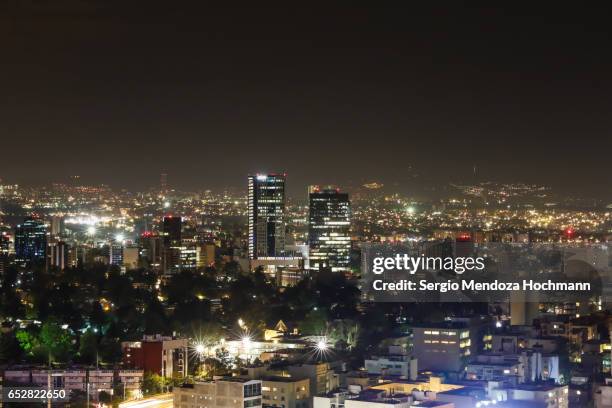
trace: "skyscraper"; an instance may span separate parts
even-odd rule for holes
[[[47,226],[41,220],[31,217],[27,217],[23,223],[16,226],[15,231],[15,262],[22,263],[44,261],[46,256],[47,236]]]
[[[108,250],[109,264],[119,266],[123,266],[123,246],[121,242],[111,241],[108,245]]]
[[[249,256],[250,260],[265,258],[270,258],[283,256],[285,252],[285,174],[256,174],[248,177],[248,217],[249,239]]]
[[[163,218],[163,226],[164,246],[168,247],[175,243],[179,246],[181,239],[182,221],[181,217],[174,216],[168,215]]]
[[[51,237],[56,238],[57,238],[61,237],[64,232],[64,218],[60,216],[52,216],[50,220],[50,233]]]
[[[11,242],[10,240],[10,236],[4,232],[3,232],[1,233],[0,234],[0,257],[7,256],[8,256]]]
[[[147,266],[155,270],[161,269],[163,266],[163,240],[159,235],[150,231],[146,231],[141,234],[140,239],[141,256],[145,261]]]
[[[182,222],[182,218],[175,216],[165,216],[163,220],[163,232],[164,256],[163,269],[164,273],[176,272],[181,267]]]
[[[330,187],[321,188],[313,185],[309,190],[309,232],[308,236],[310,265],[311,269],[329,268],[333,271],[348,270],[350,255],[350,205],[347,193],[340,193],[338,189]]]
[[[69,246],[65,242],[61,241],[55,241],[49,243],[48,248],[49,262],[49,266],[59,268],[57,269],[63,270],[69,266]]]

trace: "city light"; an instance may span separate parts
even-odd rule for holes
[[[195,351],[200,355],[202,355],[204,353],[205,349],[204,345],[200,343],[195,346]]]
[[[315,338],[311,344],[312,349],[310,353],[312,357],[316,360],[322,360],[326,358],[332,351],[331,349],[329,340],[327,336],[323,335]]]
[[[250,350],[252,346],[252,338],[247,335],[246,335],[242,337],[241,340],[242,345],[245,350],[246,351]]]
[[[91,236],[95,235],[96,233],[96,227],[92,225],[91,225],[87,227],[87,234]]]

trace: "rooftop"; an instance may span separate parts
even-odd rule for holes
[[[470,326],[465,322],[456,322],[446,321],[444,322],[422,323],[414,324],[413,327],[416,328],[421,328],[426,329],[430,328],[441,329],[466,329]]]
[[[433,408],[441,406],[448,406],[449,402],[439,401],[434,401],[428,400],[430,401],[419,401],[418,405],[415,405],[415,406],[427,408]]]
[[[559,385],[543,383],[538,383],[540,384],[522,384],[512,387],[508,388],[511,389],[521,390],[528,391],[542,391],[542,392],[554,390],[562,387],[564,386]]]
[[[305,378],[288,377],[280,376],[265,376],[260,379],[263,381],[275,382],[290,383],[296,382],[305,380],[303,379]]]

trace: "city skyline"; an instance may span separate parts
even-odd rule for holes
[[[460,408],[485,407],[612,408],[612,191],[610,184],[612,65],[610,13],[591,4],[486,4],[408,2],[221,5],[198,1],[8,0],[0,3],[0,406],[195,408]]]
[[[76,174],[91,182],[129,188],[152,184],[165,171],[179,188],[242,186],[244,173],[284,171],[291,175],[293,185],[361,183],[376,180],[408,190],[442,183],[470,181],[475,166],[482,180],[550,184],[564,193],[610,199],[606,166],[609,137],[610,54],[607,45],[611,33],[601,12],[580,7],[530,8],[528,15],[520,8],[489,7],[469,9],[458,6],[361,7],[218,9],[148,2],[145,14],[140,7],[107,2],[63,0],[52,4],[13,2],[0,7],[0,21],[6,31],[1,40],[7,62],[1,84],[0,118],[4,124],[2,150],[7,153],[0,163],[0,177],[20,183],[48,183]],[[22,166],[24,156],[38,166]]]

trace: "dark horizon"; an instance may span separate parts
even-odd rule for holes
[[[209,8],[195,3],[135,2],[61,0],[49,4],[16,1],[0,4],[0,43],[4,49],[0,102],[1,143],[0,179],[21,184],[58,182],[79,174],[84,182],[141,190],[158,185],[160,172],[169,173],[169,184],[180,189],[246,187],[246,174],[270,171],[287,171],[289,192],[296,194],[310,184],[356,184],[375,180],[405,188],[489,180],[550,185],[560,193],[610,199],[609,178],[612,78],[611,31],[604,11],[586,7],[468,8],[458,6],[364,7],[334,5],[320,8]]]

